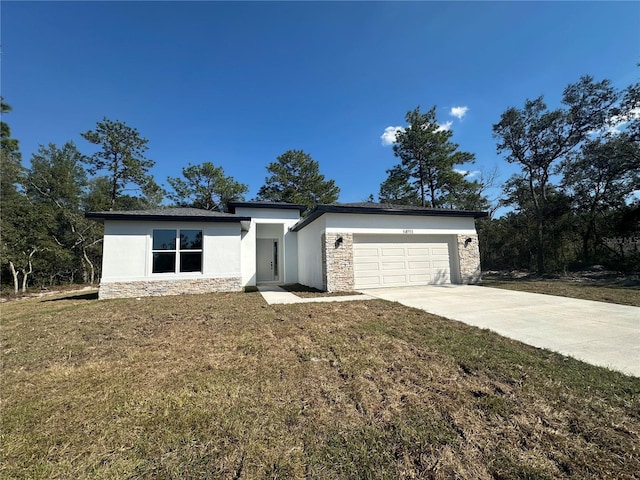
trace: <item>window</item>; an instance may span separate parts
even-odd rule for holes
[[[202,230],[194,230],[158,229],[153,231],[153,241],[152,250],[153,260],[152,273],[160,273],[202,272]]]

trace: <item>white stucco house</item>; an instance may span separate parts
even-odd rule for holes
[[[186,208],[174,208],[133,211],[91,212],[86,217],[104,222],[103,264],[99,298],[130,297],[223,291],[241,291],[244,287],[262,284],[287,284],[298,283],[328,291],[349,291],[376,287],[454,283],[477,283],[481,273],[475,219],[486,216],[483,212],[386,205],[368,203],[319,205],[303,216],[305,206],[270,202],[230,202],[226,213]]]

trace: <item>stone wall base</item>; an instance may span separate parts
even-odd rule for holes
[[[210,293],[215,292],[229,292],[242,290],[241,277],[230,277],[228,278],[219,278],[167,280],[157,280],[107,283],[101,283],[98,295],[99,299],[127,298],[149,296],[157,296]]]
[[[456,235],[458,255],[460,270],[460,279],[462,284],[476,284],[480,282],[481,278],[481,268],[478,235],[474,234],[468,235]]]

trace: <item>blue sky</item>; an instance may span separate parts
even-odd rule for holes
[[[152,172],[157,182],[166,185],[166,176],[180,176],[182,166],[210,161],[250,188],[247,199],[253,198],[264,183],[267,165],[288,149],[303,149],[319,162],[322,173],[341,188],[340,202],[357,202],[377,193],[388,169],[397,163],[391,147],[380,138],[388,127],[403,126],[405,113],[419,105],[425,111],[437,104],[438,122],[450,125],[460,149],[476,154],[476,163],[465,169],[487,172],[497,167],[502,182],[516,170],[497,155],[491,127],[509,106],[521,107],[526,99],[544,95],[549,105],[555,107],[565,87],[587,73],[598,79],[609,78],[619,89],[638,81],[640,70],[640,2],[497,2],[353,2],[109,2],[2,2],[2,66],[1,90],[14,112],[4,117],[21,146],[25,166],[40,144],[74,142],[84,154],[95,151],[80,135],[105,117],[126,122],[149,140],[148,157],[157,162]]]

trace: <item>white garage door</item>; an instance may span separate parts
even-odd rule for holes
[[[451,283],[450,255],[448,237],[436,235],[355,235],[354,240],[354,276],[356,288],[370,288],[391,286],[438,284]]]

